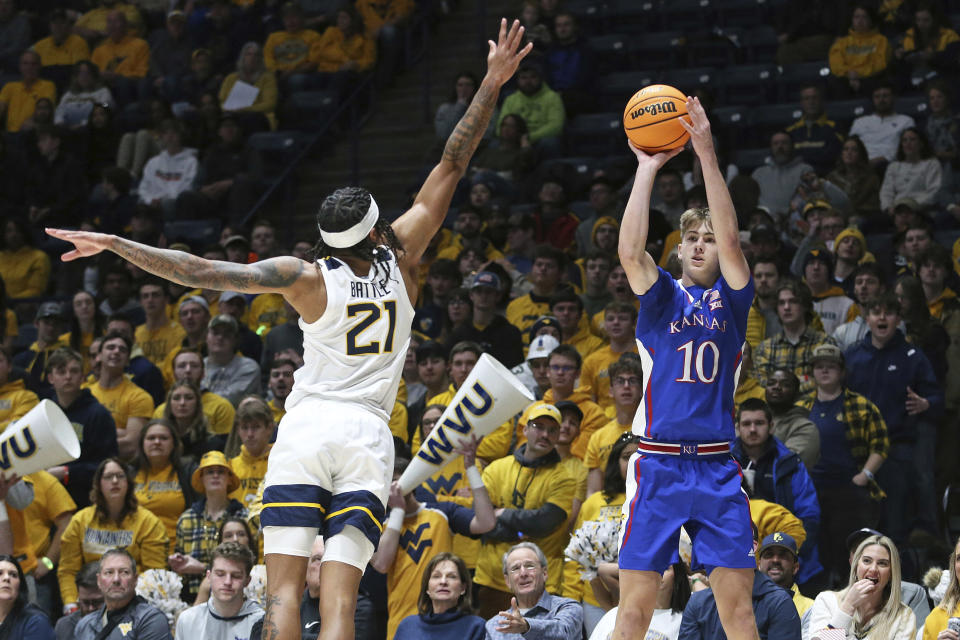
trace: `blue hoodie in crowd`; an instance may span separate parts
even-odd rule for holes
[[[932,421],[939,417],[944,405],[944,393],[937,381],[928,358],[919,348],[907,342],[899,328],[883,348],[878,349],[871,341],[871,333],[867,333],[862,341],[850,347],[845,354],[847,376],[845,385],[852,390],[865,396],[877,406],[885,421],[891,443],[916,441],[918,420]],[[930,408],[921,414],[909,415],[906,409],[906,387],[930,402]]]
[[[801,621],[791,594],[757,570],[755,574],[752,596],[755,618],[761,640],[801,640]],[[708,589],[693,593],[684,611],[678,640],[727,640],[720,621],[713,592]]]

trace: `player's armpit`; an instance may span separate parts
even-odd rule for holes
[[[621,253],[621,264],[623,267],[629,283],[634,293],[638,295],[643,295],[655,284],[659,277],[659,271],[655,262],[651,256],[645,251],[636,260],[624,260]]]

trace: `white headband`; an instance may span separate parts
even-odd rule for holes
[[[370,198],[370,204],[367,212],[361,220],[351,227],[345,230],[337,232],[330,232],[320,229],[320,234],[323,241],[327,246],[334,248],[349,248],[361,242],[370,232],[374,227],[379,218],[379,209],[371,193]]]

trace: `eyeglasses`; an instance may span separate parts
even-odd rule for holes
[[[518,564],[512,565],[508,568],[508,572],[515,575],[523,571],[535,571],[540,568],[539,564],[532,562],[526,562]]]
[[[526,425],[530,428],[536,431],[550,435],[555,435],[559,433],[559,426],[547,425],[531,421]]]
[[[618,376],[611,382],[617,386],[640,386],[642,382],[641,378],[635,376],[625,377]]]
[[[102,474],[102,479],[108,482],[126,480],[127,476],[121,472]]]
[[[559,373],[569,373],[575,371],[577,367],[570,365],[562,365],[550,364],[549,368],[552,372]]]

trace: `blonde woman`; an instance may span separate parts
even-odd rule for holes
[[[947,629],[948,619],[952,617],[960,617],[960,552],[960,540],[958,540],[953,553],[951,554],[948,566],[951,573],[950,582],[943,599],[937,607],[933,609],[927,617],[923,627],[922,640],[960,640],[960,633]]]
[[[916,633],[916,621],[913,611],[901,601],[901,571],[898,551],[892,540],[884,536],[870,536],[862,541],[854,554],[848,587],[838,592],[826,591],[819,593],[810,612],[809,628],[811,635],[803,638],[818,638],[822,630],[829,629],[844,629],[848,640],[912,640]]]

